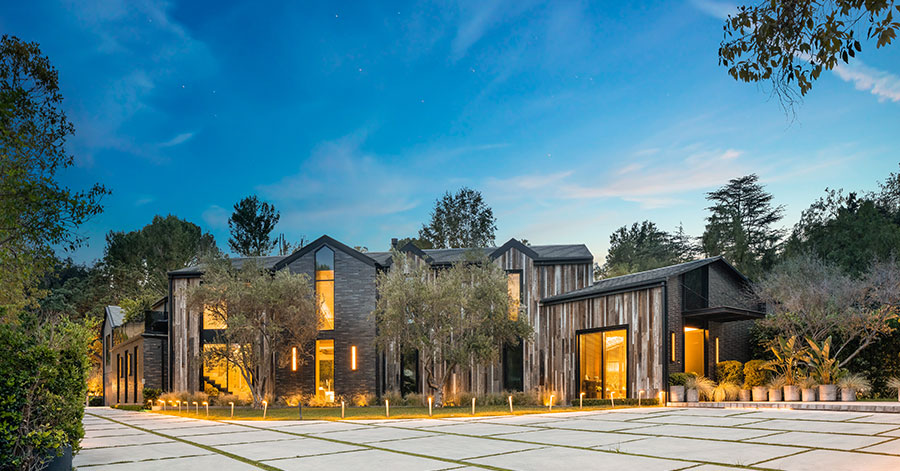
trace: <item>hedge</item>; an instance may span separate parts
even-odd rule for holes
[[[744,375],[743,371],[744,367],[740,361],[723,361],[716,364],[716,378],[718,383],[730,383],[740,385],[744,383]]]
[[[611,406],[613,401],[609,399],[583,399],[583,406]],[[632,398],[623,398],[621,399],[614,399],[614,405],[638,405],[638,399]],[[640,405],[644,406],[658,405],[658,400],[655,398],[647,398],[645,397],[640,400]],[[571,402],[573,406],[577,406],[579,403],[577,399]]]

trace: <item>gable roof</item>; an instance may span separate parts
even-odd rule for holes
[[[105,314],[104,323],[109,322],[112,328],[122,325],[125,315],[124,311],[121,307],[114,305],[108,305],[104,308]]]
[[[465,259],[466,254],[471,251],[481,252],[484,256],[495,259],[512,248],[516,248],[530,258],[537,264],[570,263],[593,263],[593,256],[587,247],[583,244],[543,245],[528,246],[516,239],[512,238],[500,247],[469,248],[429,249],[420,249],[409,242],[401,251],[411,252],[423,258],[431,265],[449,265]],[[382,266],[389,266],[391,262],[391,252],[371,252],[365,254]]]
[[[313,252],[326,245],[333,249],[339,250],[371,266],[375,265],[375,260],[367,255],[352,248],[326,235],[322,236],[300,249],[276,262],[272,268],[277,271],[287,266],[294,261],[307,254]]]
[[[698,268],[719,262],[723,263],[741,279],[749,283],[748,279],[721,256],[707,258],[616,277],[599,280],[591,286],[542,299],[541,303],[550,304],[577,299],[593,297],[616,291],[624,291],[648,285],[659,283],[670,277],[680,275]]]

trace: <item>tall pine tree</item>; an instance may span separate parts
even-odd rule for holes
[[[484,247],[493,245],[495,240],[496,220],[491,209],[484,200],[480,192],[469,188],[463,187],[454,194],[446,192],[442,199],[437,201],[434,210],[431,215],[431,221],[419,231],[419,238],[429,243],[435,248],[451,248]]]
[[[255,194],[244,198],[234,205],[234,212],[230,218],[228,224],[232,236],[229,240],[229,245],[233,251],[243,256],[261,256],[268,255],[278,244],[278,240],[273,240],[270,235],[280,218],[279,214],[272,205],[266,202],[261,202]]]

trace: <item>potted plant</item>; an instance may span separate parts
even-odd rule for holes
[[[896,389],[898,393],[898,401],[900,401],[900,378],[894,377],[888,378],[887,385],[889,388]]]
[[[739,385],[731,382],[720,382],[713,390],[712,395],[715,402],[732,401],[738,399],[741,389]]]
[[[838,365],[837,360],[831,356],[831,337],[827,337],[821,346],[811,339],[806,339],[809,346],[809,350],[803,354],[803,360],[808,366],[810,375],[818,382],[819,396],[820,401],[837,401],[837,386],[834,384],[842,372]]]
[[[707,399],[711,398],[715,385],[716,384],[706,377],[691,375],[685,380],[686,396],[686,402],[698,402],[700,398]]]
[[[739,391],[739,401],[744,402],[750,402],[752,398],[751,390],[745,385]]]
[[[856,401],[856,397],[857,393],[867,393],[871,388],[871,384],[867,378],[861,374],[851,373],[843,376],[838,380],[837,385],[840,389],[841,401],[847,402]]]
[[[778,402],[782,401],[782,394],[783,388],[785,384],[785,380],[783,376],[779,375],[774,377],[769,381],[767,385],[768,391],[768,402]]]
[[[767,391],[766,383],[768,382],[767,373],[764,368],[767,362],[760,360],[752,360],[747,362],[744,366],[745,389],[751,389],[752,393],[752,400],[758,402],[767,400]]]
[[[806,376],[799,379],[798,384],[801,389],[801,397],[803,402],[815,402],[816,400],[818,382],[814,378],[810,376]]]
[[[770,347],[775,359],[768,362],[765,367],[768,370],[772,371],[783,378],[783,397],[784,401],[800,401],[800,389],[796,384],[798,379],[799,371],[799,363],[801,356],[805,353],[805,349],[801,348],[798,344],[796,335],[789,338],[777,337]]]
[[[670,402],[685,402],[685,382],[693,375],[686,373],[671,373],[668,382],[669,386]]]

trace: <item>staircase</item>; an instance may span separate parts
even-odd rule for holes
[[[221,384],[226,384],[226,378],[218,375],[214,374],[210,376],[203,375],[202,378],[204,382],[210,385],[219,391],[223,394],[232,394],[226,387]]]

